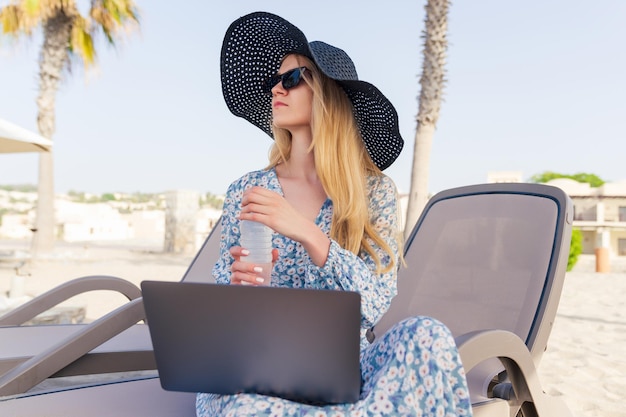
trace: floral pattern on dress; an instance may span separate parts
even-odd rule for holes
[[[326,264],[320,268],[313,263],[300,243],[275,233],[273,237],[273,246],[279,250],[279,259],[272,272],[271,286],[356,291],[361,294],[361,365],[362,383],[360,399],[357,403],[322,406],[315,406],[258,394],[221,395],[205,393],[197,394],[196,412],[199,417],[228,416],[397,416],[471,416],[471,407],[464,372],[454,340],[446,326],[432,318],[424,317],[411,318],[398,323],[371,345],[365,337],[366,330],[373,326],[387,310],[396,292],[397,269],[377,274],[375,260],[365,250],[357,255],[343,248],[332,239]],[[239,245],[239,216],[243,191],[253,186],[262,186],[284,196],[275,169],[249,172],[229,186],[224,203],[220,247],[220,258],[212,270],[217,283],[229,284],[233,259],[229,252],[230,246]],[[371,220],[376,230],[396,255],[399,251],[395,238],[398,228],[398,201],[396,186],[388,176],[382,175],[367,177]],[[329,236],[333,210],[332,201],[328,198],[322,206],[316,220],[318,226]],[[371,241],[371,245],[385,264],[390,257]]]

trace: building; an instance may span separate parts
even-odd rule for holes
[[[626,181],[607,183],[600,187],[592,187],[586,183],[582,183],[569,179],[562,178],[551,181],[547,184],[561,188],[569,195],[573,202],[574,208],[574,228],[581,230],[583,238],[583,253],[593,254],[597,248],[608,248],[611,256],[626,256]]]
[[[167,218],[166,204],[161,207],[157,202],[136,203],[120,200],[96,203],[83,203],[71,201],[66,195],[57,195],[55,201],[56,237],[58,241],[87,244],[94,242],[163,248],[165,243]],[[0,239],[10,239],[27,240],[32,238],[35,213],[36,193],[23,193],[0,190]],[[190,252],[200,247],[221,215],[221,210],[205,207],[200,207],[196,205],[192,213],[191,238]]]

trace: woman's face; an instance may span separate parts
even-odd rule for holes
[[[310,87],[303,79],[298,84],[288,90],[284,88],[281,81],[271,89],[272,97],[272,106],[273,124],[278,127],[288,130],[292,133],[300,128],[305,128],[310,129],[311,119],[313,90]],[[289,55],[283,61],[279,69],[278,75],[283,74],[291,70],[305,66],[303,61],[299,61],[296,55]],[[305,76],[310,77],[310,73],[305,70]]]

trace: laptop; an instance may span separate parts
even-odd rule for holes
[[[226,285],[202,283],[143,281],[141,285],[145,310],[161,384],[166,391],[203,392],[222,394],[257,393],[312,404],[331,404],[356,402],[360,394],[360,365],[359,361],[360,327],[360,296],[357,292],[253,286]]]

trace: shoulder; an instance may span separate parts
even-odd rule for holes
[[[261,186],[270,189],[275,189],[278,184],[274,169],[270,167],[270,169],[257,170],[246,173],[230,184],[228,188],[227,194],[234,194],[241,193],[246,189],[255,186]]]
[[[397,212],[399,205],[399,198],[396,186],[392,179],[382,173],[381,175],[368,176],[367,180],[370,216],[371,215],[375,217],[382,215],[390,215]]]
[[[279,189],[279,184],[273,168],[272,169],[252,171],[243,175],[231,183],[226,191],[223,208],[223,214],[226,219],[236,217],[241,209],[241,203],[243,196],[245,190],[254,186],[261,186],[273,190]]]
[[[367,178],[367,186],[370,198],[375,198],[378,196],[394,196],[394,198],[397,198],[397,188],[394,182],[391,178],[384,174],[378,175],[369,175]]]

